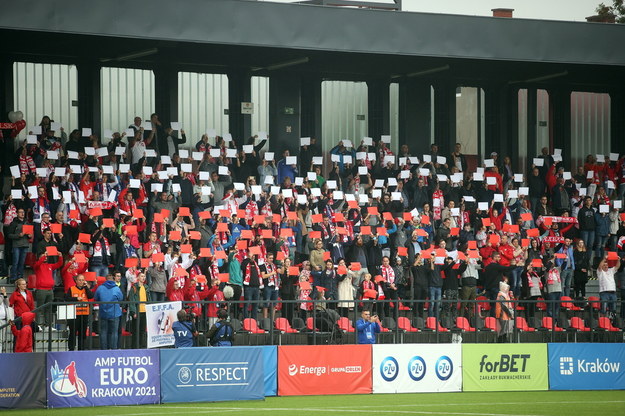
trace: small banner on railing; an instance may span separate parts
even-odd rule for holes
[[[177,312],[182,309],[182,302],[178,301],[174,302],[156,303],[146,305],[146,322],[148,335],[147,348],[154,348],[166,346],[171,346],[175,344],[175,339],[172,327],[173,323],[177,321]]]

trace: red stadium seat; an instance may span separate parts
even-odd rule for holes
[[[258,324],[256,320],[252,318],[245,318],[243,322],[243,329],[253,334],[266,333],[266,331],[258,327]]]
[[[398,320],[398,325],[399,329],[408,332],[418,332],[418,328],[413,327],[409,319],[405,317],[399,317]]]
[[[530,327],[524,317],[516,317],[515,322],[516,327],[519,331],[526,332],[534,332],[535,328]]]
[[[467,318],[463,317],[457,317],[456,320],[456,327],[461,330],[467,332],[475,332],[476,330],[475,328],[471,326]]]
[[[355,332],[355,330],[350,320],[346,317],[341,317],[337,322],[338,325],[340,329],[344,332]]]
[[[275,319],[275,328],[284,333],[298,333],[299,331],[295,329],[292,328],[289,322],[286,318],[282,317]]]
[[[429,330],[441,332],[446,332],[450,331],[448,329],[441,326],[436,317],[428,317],[426,321],[426,328]]]

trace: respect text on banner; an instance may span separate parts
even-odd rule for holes
[[[215,347],[206,348],[164,349],[160,351],[161,355],[161,372],[162,402],[207,402],[233,400],[253,400],[264,399],[264,388],[263,353],[260,347]]]

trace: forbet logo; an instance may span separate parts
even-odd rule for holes
[[[574,371],[574,367],[573,358],[571,357],[560,357],[560,374],[563,375],[572,375]]]

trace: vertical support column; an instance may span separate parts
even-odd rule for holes
[[[297,75],[284,73],[270,76],[269,99],[269,116],[270,146],[271,150],[281,153],[285,150],[288,149],[292,155],[298,154],[299,144],[299,139],[301,135],[301,80]],[[281,155],[275,156],[280,159]]]
[[[6,118],[7,113],[11,111],[18,110],[14,108],[14,87],[13,66],[14,62],[12,60],[2,59],[0,61],[0,114],[2,117],[1,122],[9,122]]]
[[[154,70],[155,86],[155,111],[159,116],[159,118],[165,127],[169,127],[169,123],[173,121],[178,121],[178,73],[176,69],[168,65],[159,64]]]
[[[316,76],[306,76],[302,78],[301,89],[301,133],[302,137],[315,137],[318,139],[317,143],[321,144],[322,122],[321,78]]]
[[[246,71],[231,71],[227,73],[228,79],[229,105],[228,103],[229,131],[232,135],[234,139],[238,140],[238,143],[244,143],[251,135],[251,114],[241,114],[241,102],[251,102],[251,75]]]
[[[611,152],[617,152],[621,154],[625,153],[625,90],[610,91],[610,109],[611,131]]]
[[[490,157],[490,153],[494,151],[498,153],[501,161],[505,156],[509,156],[514,162],[518,157],[518,90],[515,88],[511,88],[506,85],[491,85],[484,89],[485,93],[485,153],[484,158]]]
[[[390,81],[386,79],[367,80],[368,94],[368,135],[378,141],[381,135],[385,135],[390,133],[390,95],[389,93]],[[360,138],[355,138],[358,144]]]
[[[571,140],[571,91],[568,89],[554,89],[549,91],[549,115],[551,128],[550,131],[550,142],[551,146],[550,153],[555,148],[562,149],[562,157],[566,164],[570,163],[571,153],[570,154]]]
[[[95,62],[85,61],[77,64],[77,86],[78,108],[78,128],[90,127],[95,134],[101,134],[101,99],[100,72],[101,66]]]
[[[429,152],[431,140],[431,115],[432,113],[431,86],[429,82],[420,82],[415,79],[408,78],[399,81],[399,145],[407,144],[410,150],[413,155],[420,155]]]
[[[537,88],[528,88],[527,91],[527,164],[528,174],[534,157],[538,155],[537,142],[537,129],[538,125],[537,116]]]
[[[445,155],[450,154],[454,147],[456,140],[456,85],[452,83],[441,83],[434,86],[435,93],[434,112],[434,121],[435,125],[434,136],[434,141],[439,147],[439,155]]]
[[[14,89],[13,62],[14,61],[3,59],[0,62],[0,122],[10,122],[6,115],[11,111],[22,110],[18,108],[14,108]],[[4,182],[0,182],[0,195],[9,191],[11,184],[10,180],[11,176],[10,169],[15,149],[15,140],[9,138],[10,130],[2,130],[4,138],[0,147],[2,151],[2,156],[0,156],[0,163],[2,171],[2,176],[4,176]]]

